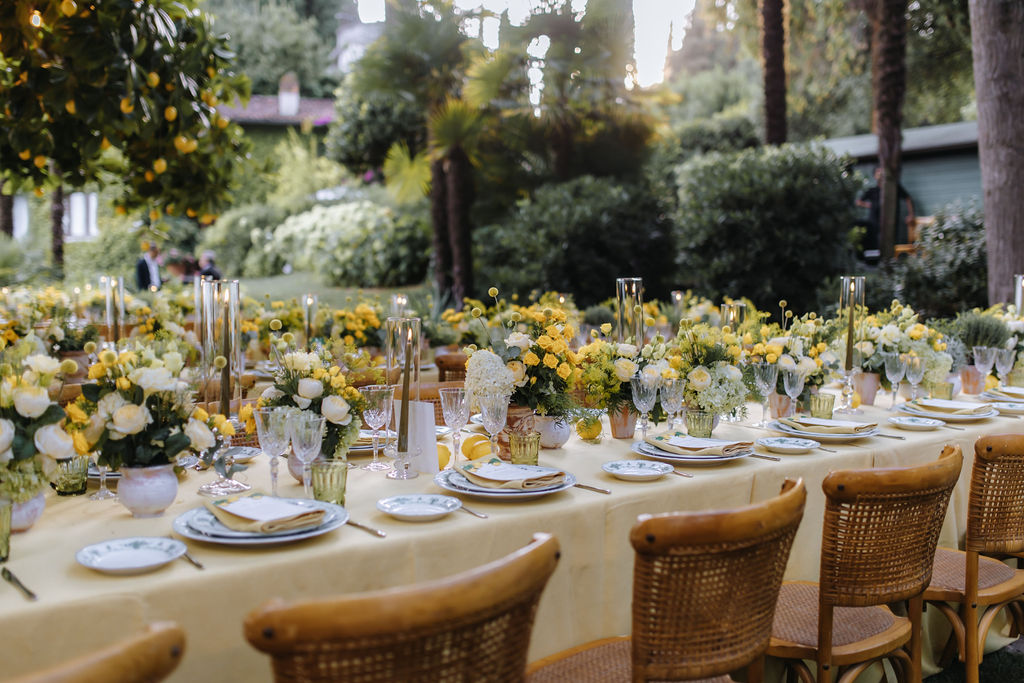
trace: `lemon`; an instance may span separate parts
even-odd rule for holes
[[[577,422],[576,427],[576,432],[581,439],[588,440],[596,439],[601,435],[602,427],[600,419],[591,417],[593,418],[584,418]]]
[[[133,112],[135,107],[131,99],[127,97],[121,99],[120,104],[120,109],[123,114],[129,114]]]
[[[157,174],[161,174],[165,172],[167,168],[167,162],[163,158],[159,158],[153,162],[153,169]]]
[[[42,188],[38,187],[34,189],[34,193],[36,197],[40,197],[40,198],[44,196],[44,192]]]
[[[189,208],[187,209],[186,210],[186,215],[190,218],[195,218],[197,214],[197,213],[194,209],[190,208]]]
[[[155,174],[151,171],[147,170],[144,174],[144,177],[147,182],[152,182],[155,178]]]
[[[74,99],[68,100],[65,104],[65,108],[68,113],[72,115],[76,115],[76,105]]]
[[[150,87],[154,88],[158,86],[160,82],[160,76],[155,72],[149,72],[147,75],[147,82]]]
[[[28,161],[32,156],[31,151],[27,149],[21,151],[18,155],[20,159]]]
[[[105,150],[109,148],[111,144],[107,138],[103,137],[100,144],[100,148],[101,150]]]
[[[851,402],[852,408],[856,408],[860,406],[862,402],[862,398],[859,392],[855,391],[852,396]]]
[[[149,217],[151,221],[155,221],[159,219],[160,217],[160,213],[157,209],[152,209],[149,213]]]
[[[219,129],[225,129],[230,123],[229,119],[223,117],[219,117],[216,123]]]
[[[69,17],[73,16],[77,12],[77,7],[76,3],[72,0],[63,0],[60,5],[61,12],[66,16]]]
[[[47,161],[47,157],[40,155],[36,155],[33,160],[34,165],[38,168],[42,168],[46,165]]]
[[[461,449],[464,456],[471,460],[482,458],[491,454],[491,446],[488,438],[483,435],[475,434],[466,438],[462,445]]]
[[[446,445],[438,443],[437,446],[439,469],[444,469],[448,463],[451,456],[449,448]]]
[[[177,109],[173,106],[167,106],[164,111],[164,116],[166,121],[171,122],[175,121],[178,115]]]
[[[178,135],[173,139],[173,143],[175,147],[180,153],[185,154],[188,147],[189,139],[182,135]]]
[[[985,380],[985,389],[986,391],[998,388],[999,384],[999,380],[993,375],[988,375]]]

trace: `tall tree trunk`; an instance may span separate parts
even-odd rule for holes
[[[1021,199],[1021,189],[1024,185],[1024,87],[1024,5],[1018,0],[970,0],[969,7],[972,35],[973,67],[978,116],[978,141],[984,202],[988,273],[988,296],[991,304],[1010,300],[1013,274],[1024,272],[1024,211]]]
[[[872,80],[874,107],[873,127],[878,139],[878,158],[882,173],[880,188],[880,244],[882,259],[893,257],[899,211],[898,204],[898,190],[901,168],[901,139],[902,111],[906,88],[906,65],[905,61],[907,24],[906,14],[907,0],[875,0],[872,4]]]
[[[64,186],[58,185],[52,193],[51,212],[51,240],[53,264],[59,277],[63,277],[64,257],[64,227],[63,223],[64,215]]]
[[[448,228],[448,215],[447,180],[444,168],[444,161],[439,159],[431,162],[431,176],[430,207],[433,232],[432,243],[434,256],[435,282],[439,296],[445,296],[452,293],[452,259]],[[461,299],[452,302],[456,309],[461,308]]]
[[[765,139],[768,144],[776,145],[784,143],[787,139],[786,102],[785,40],[785,0],[762,0],[761,7],[762,41],[763,73],[765,105]]]
[[[452,290],[455,300],[459,302],[473,293],[472,230],[470,219],[470,210],[474,201],[474,191],[471,164],[468,157],[460,147],[452,147],[445,160],[445,173],[448,185],[447,194],[448,234],[451,246],[453,283]]]
[[[13,239],[14,229],[13,209],[14,199],[13,195],[2,194],[2,184],[0,184],[0,234],[5,234]]]

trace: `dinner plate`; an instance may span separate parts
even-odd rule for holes
[[[945,424],[942,420],[917,416],[907,415],[889,417],[888,422],[901,429],[912,431],[930,431],[939,428]]]
[[[327,502],[305,499],[287,499],[292,502],[309,507],[327,510],[324,520],[319,526],[303,529],[278,532],[271,534],[234,531],[224,526],[204,507],[197,507],[183,513],[174,520],[172,526],[173,530],[183,537],[204,542],[228,545],[270,545],[296,542],[324,534],[346,524],[350,514],[344,508]]]
[[[869,431],[853,434],[826,434],[802,431],[794,429],[777,421],[772,421],[769,425],[770,429],[789,435],[818,441],[824,443],[845,443],[877,435],[880,431],[877,427]]]
[[[669,463],[684,463],[688,465],[711,465],[748,457],[752,452],[748,450],[725,456],[703,456],[697,455],[687,456],[667,452],[650,445],[645,442],[637,441],[632,444],[632,451],[640,455]]]
[[[128,575],[145,573],[154,570],[171,562],[183,555],[187,550],[185,544],[175,539],[160,537],[129,537],[100,542],[84,547],[77,552],[75,557],[79,564],[99,572],[117,575]]]
[[[602,470],[617,478],[628,481],[650,481],[659,479],[674,470],[673,466],[663,462],[644,460],[621,460],[603,463]]]
[[[904,403],[899,405],[899,410],[911,415],[936,419],[940,419],[947,422],[971,422],[990,418],[998,415],[999,411],[993,407],[988,412],[979,414],[967,415],[960,415],[935,411],[928,411],[915,406]]]
[[[451,428],[444,425],[437,425],[435,428],[436,437],[440,438],[444,437],[448,435],[452,432]]]
[[[461,500],[451,496],[432,494],[410,494],[389,497],[378,500],[376,505],[378,509],[402,521],[417,522],[423,522],[436,520],[446,516],[462,506]]]
[[[94,462],[90,462],[88,467],[87,476],[90,481],[99,481],[100,477],[100,472],[99,468]],[[107,473],[106,480],[108,484],[118,480],[122,477],[121,472],[117,471],[108,471]]]
[[[443,470],[434,476],[434,483],[445,490],[486,499],[511,501],[516,500],[526,500],[541,497],[567,489],[575,485],[577,480],[571,473],[565,473],[565,480],[560,484],[540,489],[523,490],[505,489],[493,489],[477,486],[468,481],[463,475],[453,470]],[[549,470],[550,468],[538,468]]]
[[[820,447],[820,442],[810,439],[790,437],[765,437],[757,440],[757,444],[762,446],[772,452],[793,455],[807,453]]]
[[[1024,403],[1020,402],[1000,401],[990,403],[990,405],[998,410],[1001,414],[1019,415],[1024,414]]]
[[[372,454],[373,450],[372,441],[372,430],[360,429],[360,439],[370,439],[369,443],[360,444],[358,442],[349,448],[349,454]],[[379,447],[383,451],[387,438],[396,438],[396,432],[389,430],[381,430],[378,435]]]
[[[230,453],[234,458],[235,462],[240,464],[247,463],[262,453],[261,449],[255,447],[243,446],[233,446],[225,450],[225,456]]]
[[[470,416],[470,423],[478,425],[483,426],[483,418],[481,413],[475,413]]]

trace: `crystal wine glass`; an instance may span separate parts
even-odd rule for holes
[[[786,368],[782,369],[784,390],[786,394],[792,402],[792,412],[795,416],[797,402],[804,388],[805,380],[804,373],[798,369],[792,368]]]
[[[678,419],[678,415],[682,408],[686,379],[682,377],[664,380],[661,389],[661,396],[662,406],[668,415],[668,425],[670,432],[674,429],[675,424]]]
[[[907,357],[897,352],[883,354],[885,373],[892,387],[892,403],[890,409],[895,411],[897,395],[900,383],[903,379],[907,372]]]
[[[1008,376],[1013,370],[1016,360],[1016,349],[998,349],[996,353],[995,365],[1001,382],[1004,386],[1008,383]]]
[[[311,464],[321,452],[326,423],[324,416],[307,411],[299,411],[288,417],[287,426],[293,450],[298,458],[303,464],[303,481],[304,491],[307,497],[311,496]]]
[[[759,393],[763,396],[762,411],[762,420],[754,425],[758,427],[767,428],[770,422],[767,417],[769,402],[769,396],[776,390],[778,375],[778,366],[774,364],[765,362],[760,362],[752,364],[754,381]]]
[[[911,400],[915,400],[918,395],[918,386],[923,379],[925,371],[925,366],[924,359],[918,356],[913,355],[906,358],[906,380],[911,383]]]
[[[641,428],[642,438],[646,441],[649,414],[656,402],[659,383],[659,376],[640,371],[630,381],[634,406],[641,416]]]
[[[117,495],[109,489],[107,487],[107,475],[110,468],[106,465],[100,465],[97,461],[96,465],[100,473],[99,480],[99,489],[88,498],[92,500],[116,499]]]
[[[278,493],[278,458],[286,452],[289,444],[289,435],[287,424],[289,409],[284,407],[265,407],[254,410],[258,440],[262,451],[270,457],[272,495],[276,497]]]
[[[490,436],[492,455],[498,456],[497,436],[506,426],[509,395],[502,393],[490,393],[474,396],[480,408],[483,425]]]
[[[987,377],[991,371],[996,359],[997,348],[980,346],[976,346],[972,348],[974,359],[974,363],[977,370],[981,372],[983,379]]]
[[[369,385],[360,390],[366,402],[366,407],[363,412],[363,418],[366,423],[373,431],[372,437],[373,445],[373,458],[371,462],[363,465],[363,469],[371,471],[383,471],[389,469],[389,465],[379,460],[379,430],[390,422],[393,405],[395,387],[387,385]]]
[[[445,469],[454,469],[460,451],[461,431],[468,421],[469,417],[469,407],[465,390],[461,387],[446,387],[439,390],[443,416],[446,426],[452,430],[453,452]]]

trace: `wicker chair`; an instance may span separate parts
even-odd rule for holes
[[[157,622],[149,625],[147,632],[68,662],[43,671],[16,678],[10,683],[150,683],[164,679],[177,667],[184,650],[185,632],[174,622]]]
[[[420,384],[420,401],[432,403],[434,411],[435,425],[445,425],[440,395],[440,389],[451,387],[455,388],[464,386],[464,381],[448,381],[432,383],[424,382]],[[398,386],[395,395],[395,400],[400,400],[402,396],[401,386]]]
[[[531,631],[539,597],[559,558],[559,545],[553,536],[538,533],[531,544],[500,560],[448,578],[412,586],[292,604],[274,599],[251,613],[244,623],[245,636],[253,646],[271,656],[275,680],[292,682],[337,681],[428,683],[444,681],[522,681]]]
[[[438,370],[438,382],[460,381],[464,381],[466,376],[466,370],[465,366],[468,359],[467,354],[460,352],[436,355],[435,360]]]
[[[599,640],[540,660],[530,667],[529,683],[573,681],[608,681],[691,680],[712,677],[716,681],[731,681],[725,674],[747,666],[749,682],[761,681],[763,657],[770,638],[773,612],[795,532],[802,518],[806,494],[802,481],[787,480],[780,496],[765,502],[734,510],[642,515],[629,535],[636,554],[633,587],[632,636]]]
[[[922,595],[931,578],[933,556],[948,503],[963,462],[959,446],[946,446],[937,461],[916,467],[832,472],[822,482],[826,497],[819,582],[786,582],[781,589],[768,655],[786,659],[790,670],[809,683],[816,680],[802,660],[817,661],[817,683],[829,683],[840,667],[847,667],[838,681],[850,681],[879,659],[890,658],[911,681],[921,681],[921,629]],[[908,618],[895,616],[886,605],[909,600]],[[909,642],[909,653],[902,649]]]
[[[924,595],[925,600],[944,614],[953,626],[953,637],[965,666],[968,683],[977,683],[982,644],[994,619],[1002,608],[1024,596],[1024,571],[1014,569],[999,561],[979,554],[1016,554],[1024,551],[1024,434],[982,437],[976,443],[969,495],[965,546],[966,552],[945,548],[937,549],[932,580]],[[949,607],[948,602],[960,603],[960,614]]]

